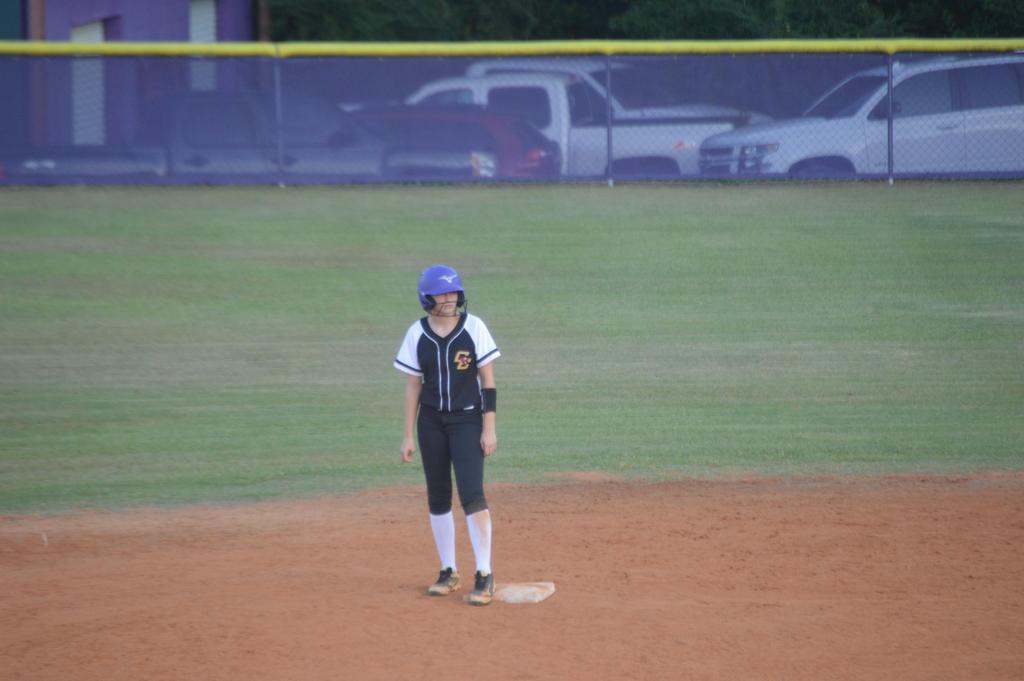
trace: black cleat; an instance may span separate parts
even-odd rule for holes
[[[476,571],[474,589],[468,597],[468,602],[472,605],[485,605],[490,604],[493,598],[494,590],[494,582],[493,573],[485,574]]]
[[[428,588],[427,593],[432,596],[444,596],[456,591],[460,588],[460,578],[458,573],[451,568],[447,568],[439,572],[439,576],[436,582]]]

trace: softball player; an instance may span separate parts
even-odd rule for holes
[[[475,584],[468,600],[473,605],[486,605],[493,599],[494,583],[491,567],[491,519],[483,488],[484,461],[497,447],[495,426],[496,392],[492,362],[501,355],[483,320],[468,313],[465,292],[456,270],[438,264],[423,271],[418,286],[419,302],[429,314],[410,326],[393,365],[408,375],[405,391],[404,438],[400,449],[402,462],[411,462],[415,448],[413,431],[415,423],[426,481],[431,528],[442,567],[438,579],[428,590],[429,595],[444,596],[461,588],[456,562],[454,517],[452,511],[452,467],[476,560]]]

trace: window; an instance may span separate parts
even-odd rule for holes
[[[924,115],[947,113],[953,110],[949,75],[948,71],[934,71],[912,77],[897,85],[894,90],[894,117],[901,118]]]
[[[610,79],[610,92],[614,100],[618,101],[626,109],[636,109],[650,107],[662,107],[681,106],[687,103],[683,96],[683,84],[676,71],[663,62],[645,68],[633,67],[612,67],[607,75],[604,68],[594,70],[589,73],[594,81],[604,86],[606,79]]]
[[[445,90],[432,94],[421,100],[420,104],[429,105],[445,106],[462,105],[471,105],[474,103],[472,91],[468,89],[458,89],[454,90]]]
[[[858,112],[865,102],[881,88],[886,87],[886,76],[859,76],[850,79],[835,89],[806,112],[804,116],[813,117],[820,117],[828,119],[849,117]]]
[[[1021,104],[1021,87],[1013,67],[1007,64],[960,69],[959,71],[966,94],[965,108],[976,109],[1016,106]]]
[[[607,117],[607,102],[594,88],[584,81],[576,81],[569,86],[568,91],[571,124],[576,125],[598,124],[605,125]]]
[[[868,115],[869,120],[887,120],[889,113],[889,98],[886,94],[872,110]]]
[[[551,123],[550,104],[546,91],[542,88],[536,87],[504,87],[491,90],[488,97],[488,106],[498,111],[514,113],[524,115],[529,122],[539,128],[544,128]]]

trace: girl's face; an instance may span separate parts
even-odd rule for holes
[[[455,316],[457,307],[458,295],[457,291],[448,293],[438,294],[434,296],[435,304],[432,310],[432,314],[439,316]]]

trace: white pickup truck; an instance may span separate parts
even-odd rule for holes
[[[604,176],[608,172],[609,108],[611,112],[612,174],[616,177],[672,177],[698,174],[698,150],[704,138],[766,118],[731,108],[709,105],[687,105],[666,107],[628,108],[619,101],[606,99],[595,78],[573,70],[567,62],[562,69],[528,60],[523,61],[539,68],[519,70],[519,60],[495,60],[501,67],[502,73],[487,73],[488,62],[477,63],[468,70],[471,75],[434,81],[424,85],[406,99],[406,104],[455,105],[475,105],[524,114],[535,127],[558,144],[562,152],[562,175],[582,177]]]

